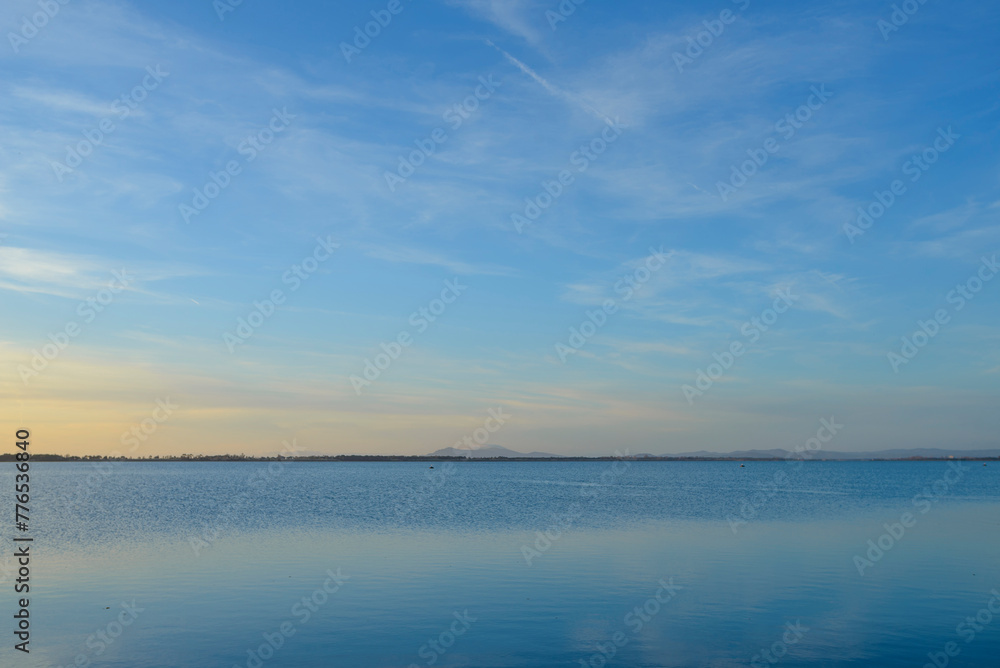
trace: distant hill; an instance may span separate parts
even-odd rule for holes
[[[993,458],[1000,457],[1000,449],[980,450],[953,450],[934,448],[918,448],[914,449],[898,449],[864,452],[850,452],[819,450],[808,454],[808,459],[842,460],[901,459],[924,458],[930,459],[965,458]],[[771,449],[769,450],[747,450],[722,453],[703,451],[663,455],[667,457],[727,458],[742,459],[762,459],[787,458],[791,452],[783,449]]]
[[[460,449],[452,447],[443,448],[427,455],[430,457],[456,457],[479,458],[558,458],[562,456],[540,452],[522,453],[497,445],[487,445],[474,450]]]

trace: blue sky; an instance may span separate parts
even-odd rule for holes
[[[131,454],[277,452],[286,439],[315,452],[420,454],[451,445],[483,425],[492,407],[512,416],[488,440],[514,449],[586,454],[792,447],[813,435],[820,418],[834,416],[846,427],[826,448],[838,450],[996,446],[1000,281],[987,280],[959,311],[954,295],[1000,248],[997,12],[991,2],[926,2],[891,31],[893,5],[877,2],[562,3],[576,10],[554,23],[559,2],[463,0],[388,3],[245,2],[223,13],[209,0],[163,3],[72,0],[26,28],[41,5],[12,0],[0,9],[3,111],[0,126],[0,348],[5,429],[32,424],[39,451],[106,454],[122,448],[121,434],[149,419],[160,398],[180,405]],[[904,364],[888,357],[942,308],[947,319]],[[236,345],[228,338],[277,289],[283,301]],[[881,197],[887,203],[895,180],[900,193],[862,235],[844,228]],[[570,334],[609,302],[613,309],[585,341],[574,348]],[[420,145],[434,147],[402,182],[386,182]],[[374,11],[387,25],[344,57]],[[736,342],[746,345],[728,369],[708,368]],[[375,358],[402,334],[411,340],[393,360]],[[784,314],[767,313],[782,292],[795,298]],[[545,208],[524,225],[521,217],[540,196]],[[721,197],[735,170],[753,174]],[[73,169],[68,149],[82,144],[87,154]],[[80,329],[61,350],[57,343],[71,322]],[[367,362],[389,364],[361,383]],[[649,270],[650,248],[669,257]],[[767,331],[747,322],[777,315]],[[191,215],[206,187],[214,197]],[[104,287],[124,268],[126,282]]]

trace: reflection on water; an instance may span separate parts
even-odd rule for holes
[[[737,466],[725,463],[634,463],[605,477],[612,463],[462,463],[432,479],[426,464],[286,464],[265,478],[262,464],[124,464],[81,497],[66,493],[89,472],[85,465],[38,464],[37,554],[32,573],[32,654],[24,661],[7,642],[0,652],[1,665],[204,666],[679,666],[924,665],[946,650],[959,651],[951,665],[995,666],[1000,655],[1000,618],[994,621],[988,606],[1000,607],[1000,468],[969,464],[947,489],[933,486],[947,471],[944,463],[813,463],[794,470],[783,462]],[[786,484],[774,484],[781,467],[789,473]]]

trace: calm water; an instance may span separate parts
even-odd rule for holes
[[[533,463],[386,463],[257,463],[32,464],[32,650],[29,658],[14,650],[9,629],[0,652],[2,666],[594,666],[924,666],[935,656],[953,666],[1000,666],[1000,593],[1000,536],[1000,464],[848,463],[676,463]],[[0,613],[13,614],[11,559],[5,558]],[[12,517],[13,464],[0,473],[5,517]]]

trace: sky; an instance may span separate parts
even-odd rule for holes
[[[34,452],[134,456],[237,453],[422,454],[457,444],[583,455],[797,447],[816,435],[824,419],[840,425],[821,447],[849,451],[920,447],[997,447],[1000,280],[993,281],[999,229],[1000,15],[988,0],[884,2],[585,2],[545,0],[383,0],[356,2],[9,0],[0,7],[0,361],[0,429],[31,429]]]

